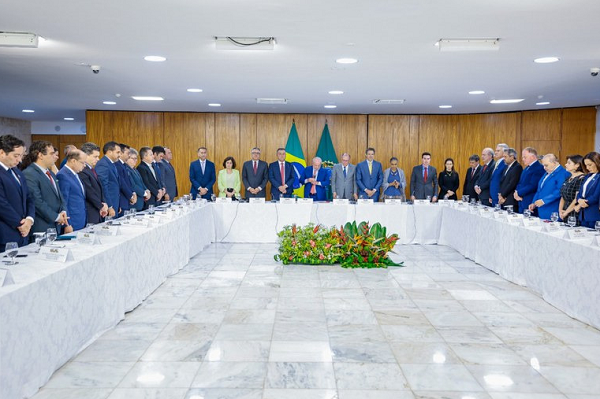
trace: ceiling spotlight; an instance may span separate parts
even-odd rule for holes
[[[466,39],[441,39],[437,42],[435,44],[438,48],[440,52],[448,52],[471,51],[499,51],[499,38],[479,39]]]
[[[194,93],[199,93],[203,91],[202,89],[194,88],[191,88],[187,89],[187,92]]]
[[[485,91],[481,90],[475,90],[467,92],[472,95],[478,95],[485,94]]]
[[[339,95],[344,94],[344,92],[340,90],[334,90],[327,92],[332,95]]]
[[[330,109],[334,109],[338,107],[335,105],[324,105],[324,108]]]
[[[36,111],[28,109],[23,109],[22,112],[25,113],[33,113]]]
[[[166,58],[162,56],[146,56],[145,55],[144,60],[152,62],[162,62],[166,61]]]
[[[70,117],[69,117],[62,118],[66,121],[74,121],[74,118]]]
[[[509,104],[518,103],[524,101],[524,99],[503,99],[499,100],[491,100],[490,103],[493,104]]]
[[[552,63],[560,61],[558,57],[543,57],[541,58],[534,59],[534,62],[537,63],[543,63],[541,64],[548,63]]]
[[[544,105],[548,105],[551,103],[549,102],[545,101],[547,102],[538,102],[535,104],[539,106]]]
[[[164,98],[156,96],[132,96],[133,99],[139,101],[163,101],[164,99]]]
[[[358,62],[358,60],[354,58],[338,58],[340,59],[336,59],[336,63],[343,64],[353,64]]]
[[[103,101],[103,104],[108,105],[116,105],[117,103],[113,101]]]
[[[452,108],[452,105],[440,105],[439,108],[442,109],[448,109]]]
[[[219,107],[222,105],[219,103],[209,103],[208,106],[213,107]]]

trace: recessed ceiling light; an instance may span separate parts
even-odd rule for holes
[[[324,105],[324,108],[330,109],[334,109],[338,107],[335,105]]]
[[[545,101],[547,102],[537,102],[536,105],[548,105],[551,103],[549,102]]]
[[[342,64],[353,64],[358,62],[358,60],[354,58],[340,58],[335,60],[337,61],[335,62]]]
[[[334,95],[339,95],[344,94],[344,92],[340,90],[331,90],[333,91],[329,91],[328,93]]]
[[[209,103],[208,105],[211,107],[219,107],[222,105],[219,103]]]
[[[499,100],[491,100],[490,103],[493,104],[507,104],[518,103],[524,101],[524,99],[503,99]]]
[[[543,57],[535,59],[534,58],[534,62],[537,63],[553,63],[559,61],[559,58],[557,57]]]
[[[474,91],[469,91],[469,94],[474,95],[486,94],[485,93],[485,91],[481,90],[472,90]]]
[[[439,108],[442,109],[447,109],[452,108],[452,105],[440,105]]]
[[[202,89],[194,88],[190,88],[186,90],[189,92],[194,93],[198,93],[203,91]]]
[[[161,97],[155,96],[132,96],[133,99],[139,101],[161,101],[165,100]]]
[[[146,56],[145,55],[144,60],[152,62],[162,62],[166,61],[166,58],[162,56]]]
[[[112,101],[103,101],[103,104],[108,105],[116,105],[116,102]]]
[[[25,113],[33,113],[36,111],[28,109],[23,109],[22,112]]]
[[[69,117],[62,118],[66,121],[74,121],[74,118],[70,117]]]

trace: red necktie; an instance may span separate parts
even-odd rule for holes
[[[424,182],[427,182],[428,174],[428,168],[425,168],[424,173]]]
[[[97,173],[94,168],[91,168],[92,171],[96,179],[98,179],[98,177]]]
[[[282,187],[285,183],[285,179],[284,166],[283,162],[280,162],[280,166],[281,182]]]
[[[486,170],[488,165],[486,165],[488,164],[484,165],[483,172],[481,173],[485,173]]]
[[[49,170],[48,171],[47,169],[46,174],[50,180],[54,189],[56,190],[56,186],[54,181]]]
[[[310,193],[311,195],[315,195],[316,193],[316,184],[313,183],[311,188]],[[315,171],[313,174],[313,178],[316,179],[316,178],[318,171]]]
[[[255,176],[257,173],[257,162],[255,161],[253,161],[253,169]]]
[[[472,171],[471,179],[472,178],[473,178],[475,173],[475,169],[476,171],[475,167]]]

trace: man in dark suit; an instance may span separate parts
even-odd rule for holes
[[[268,177],[271,184],[271,194],[273,200],[278,200],[282,197],[290,197],[293,191],[294,175],[293,166],[290,162],[285,162],[286,152],[284,148],[278,148],[277,155],[278,160],[269,165]]]
[[[79,178],[78,174],[85,168],[86,156],[81,150],[72,150],[67,156],[67,161],[64,167],[58,172],[57,177],[60,183],[59,186],[66,205],[68,215],[70,219],[69,221],[74,231],[80,230],[86,227],[87,218],[85,190],[83,184]]]
[[[160,184],[158,176],[155,169],[152,164],[154,160],[154,155],[150,147],[141,147],[139,153],[141,160],[140,164],[137,166],[137,170],[141,176],[144,186],[149,190],[151,195],[146,203],[146,206],[152,205],[156,206],[161,204],[165,193]]]
[[[434,167],[430,165],[431,155],[428,151],[422,154],[422,164],[414,167],[411,176],[410,188],[411,196],[411,200],[420,199],[425,199],[430,196],[432,202],[437,202],[437,194],[439,190],[438,183],[437,171]]]
[[[300,180],[305,186],[304,191],[304,198],[312,198],[316,201],[325,201],[327,198],[327,188],[330,184],[329,172],[321,167],[322,161],[320,157],[315,157],[312,161],[312,166],[305,168],[303,175]]]
[[[526,147],[522,152],[522,161],[526,166],[522,173],[518,184],[513,195],[516,201],[518,201],[519,213],[521,213],[525,210],[528,209],[533,200],[540,180],[545,172],[543,165],[538,160],[537,151],[531,147]]]
[[[372,199],[375,203],[379,201],[380,189],[383,182],[383,171],[382,164],[379,162],[374,160],[375,153],[375,149],[371,147],[368,147],[365,153],[365,161],[360,162],[356,167],[356,183],[358,187],[358,194],[360,198]]]
[[[87,223],[94,224],[100,223],[109,213],[109,209],[104,196],[103,188],[96,171],[94,168],[99,161],[99,153],[100,149],[95,143],[87,142],[82,145],[81,149],[86,155],[86,165],[78,175],[84,187],[86,199],[86,207]]]
[[[50,169],[55,161],[54,146],[48,141],[36,141],[31,144],[27,157],[30,164],[23,172],[27,181],[27,185],[34,200],[35,208],[35,222],[30,232],[40,232],[45,233],[48,228],[55,228],[59,234],[63,232],[61,230],[65,225],[65,233],[72,232],[72,227],[68,225],[68,220],[65,203],[59,188],[57,177]]]
[[[500,181],[504,173],[506,166],[504,159],[505,153],[510,147],[506,144],[502,143],[497,145],[494,154],[495,159],[495,163],[490,184],[490,197],[492,201],[491,205],[494,206],[498,203],[498,194],[500,191]]]
[[[517,153],[514,148],[510,148],[505,151],[504,160],[506,167],[501,177],[498,198],[498,202],[504,209],[508,206],[513,206],[513,211],[518,213],[518,204],[513,195],[520,178],[523,169],[521,165],[516,161]]]
[[[35,209],[34,201],[28,189],[26,179],[16,166],[21,162],[25,149],[25,145],[23,141],[12,135],[0,136],[0,252],[4,252],[6,243],[15,241],[19,246],[28,245],[28,237],[31,228],[34,223]]]
[[[168,147],[164,147],[164,157],[159,164],[160,170],[163,180],[165,186],[166,192],[170,200],[174,200],[178,195],[178,190],[177,186],[175,169],[171,163],[172,159],[172,151]]]
[[[160,166],[163,160],[166,153],[164,147],[160,146],[153,146],[152,149],[154,160],[152,164],[152,167],[156,175],[159,182],[159,185],[162,189],[164,193],[163,196],[163,201],[167,202],[173,199],[167,193],[166,186],[165,177],[162,170],[161,166]]]
[[[492,176],[495,167],[494,152],[491,148],[484,148],[482,151],[482,156],[483,166],[481,166],[481,171],[475,183],[474,189],[482,205],[492,206],[492,201],[490,195],[490,188]]]
[[[131,209],[135,208],[138,212],[144,209],[146,201],[150,199],[152,195],[145,185],[142,178],[140,173],[136,168],[138,161],[139,156],[137,151],[130,147],[129,157],[125,164],[126,169],[127,168],[130,181],[132,188],[137,194],[137,202],[132,205]]]
[[[480,165],[480,160],[479,155],[475,154],[469,157],[469,162],[470,168],[467,170],[464,182],[463,195],[468,195],[470,199],[480,200],[478,194],[475,190],[475,185],[481,174],[482,169]]]
[[[125,144],[120,144],[121,152],[119,159],[115,164],[119,175],[119,180],[120,196],[119,201],[120,211],[118,215],[122,216],[125,210],[129,210],[131,206],[137,202],[137,195],[131,186],[127,169],[124,164],[129,157],[129,146]]]
[[[103,147],[103,153],[106,155],[98,161],[95,168],[102,186],[104,195],[109,209],[109,216],[114,216],[119,213],[119,200],[120,196],[119,175],[115,162],[117,162],[121,154],[121,150],[119,144],[113,141],[108,141]]]
[[[242,179],[245,189],[245,198],[250,198],[254,197],[265,198],[266,194],[266,187],[268,179],[268,164],[264,161],[260,160],[261,150],[257,146],[251,149],[251,160],[244,162],[242,169]]]
[[[200,147],[197,153],[199,159],[191,163],[190,166],[189,175],[191,183],[191,195],[194,200],[199,194],[201,198],[206,199],[210,201],[213,193],[213,186],[216,181],[216,173],[214,163],[206,159],[207,157],[208,151],[206,147]]]

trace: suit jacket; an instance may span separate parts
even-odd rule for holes
[[[600,220],[600,212],[599,208],[600,196],[600,174],[587,174],[581,184],[580,189],[577,195],[577,200],[583,198],[587,200],[588,206],[587,208],[582,208],[579,213],[579,218],[584,226],[590,227],[594,228],[594,222]],[[585,196],[583,195],[584,185],[588,179],[594,179],[587,185]]]
[[[107,205],[112,208],[117,214],[119,211],[119,201],[120,195],[119,176],[115,165],[108,157],[104,156],[96,164],[95,168],[102,186]]]
[[[476,183],[481,175],[482,169],[481,165],[478,165],[475,170],[474,175],[471,166],[467,171],[465,177],[463,188],[463,195],[469,195],[469,198],[472,199],[479,200],[479,197],[477,193],[474,188]],[[486,171],[487,174],[487,168]]]
[[[45,232],[49,228],[57,228],[56,219],[61,212],[66,211],[66,205],[61,193],[56,175],[50,171],[53,180],[56,186],[54,186],[46,174],[35,164],[32,164],[23,171],[23,173],[26,179],[28,188],[34,201],[35,207],[35,221],[30,232]]]
[[[214,163],[208,160],[206,160],[205,170],[203,174],[200,160],[195,160],[190,165],[189,175],[191,183],[191,192],[193,199],[197,198],[199,187],[205,188],[208,190],[206,194],[200,197],[202,198],[210,200],[211,196],[213,193],[213,186],[216,181],[216,173]]]
[[[380,189],[383,183],[383,172],[382,165],[380,162],[373,160],[372,167],[372,173],[369,173],[368,162],[366,160],[357,164],[356,169],[356,181],[359,191],[359,198],[369,198],[365,192],[365,189],[376,190],[376,193],[371,197],[375,202],[379,201]]]
[[[226,197],[226,188],[233,188],[235,197],[239,199],[240,198],[241,184],[240,174],[238,170],[234,169],[233,168],[232,173],[234,178],[234,182],[232,186],[229,186],[227,180],[227,169],[223,169],[219,171],[218,178],[219,197]]]
[[[570,177],[570,173],[563,167],[560,164],[551,174],[545,173],[538,183],[538,187],[532,202],[542,199],[545,205],[537,208],[538,216],[543,219],[550,219],[551,213],[559,211],[559,206],[561,197],[560,190],[565,180]]]
[[[253,161],[252,160],[244,162],[242,169],[242,180],[245,187],[245,198],[258,197],[264,198],[266,195],[266,187],[268,180],[268,172],[269,166],[265,161],[259,160],[257,166],[257,173],[254,175]],[[257,188],[261,186],[261,190],[256,194],[251,194],[248,190],[248,188]]]
[[[271,185],[271,191],[272,199],[276,200],[280,200],[281,193],[278,189],[279,186],[283,185],[281,181],[281,173],[279,163],[279,161],[275,161],[269,165],[269,169],[268,174]],[[289,162],[284,162],[284,174],[285,182],[283,183],[287,185],[286,193],[282,196],[290,197],[293,191],[294,178],[293,165]]]
[[[164,159],[158,164],[159,166],[162,178],[166,191],[169,196],[172,201],[177,197],[178,193],[176,178],[175,170],[171,163],[170,163]]]
[[[142,161],[137,167],[137,171],[138,171],[141,177],[144,186],[150,191],[151,195],[148,201],[146,202],[146,206],[151,205],[158,205],[162,202],[157,199],[158,194],[158,190],[162,188],[159,183],[158,179],[153,175],[151,169],[146,163]]]
[[[66,165],[57,174],[60,184],[60,189],[66,204],[67,212],[69,218],[69,223],[73,228],[73,230],[80,230],[85,228],[87,220],[86,202],[84,190],[78,179],[78,175],[68,169]]]
[[[130,181],[130,184],[132,188],[137,195],[137,200],[135,204],[130,207],[137,209],[137,211],[141,211],[144,207],[145,203],[144,199],[144,195],[147,188],[146,187],[140,174],[137,170],[132,168],[128,165],[124,165],[127,169]]]
[[[507,165],[504,171],[503,169],[502,175],[500,181],[499,192],[506,200],[503,205],[503,207],[511,205],[513,206],[513,212],[519,212],[518,206],[520,206],[514,198],[514,192],[517,186],[521,176],[523,169],[521,165],[515,160],[510,168]]]
[[[490,197],[492,201],[492,206],[495,206],[498,202],[498,193],[500,193],[500,181],[506,168],[506,165],[503,159],[496,161],[497,166],[493,172],[490,184]]]
[[[320,185],[315,185],[316,193],[312,195],[310,192],[312,188],[313,184],[309,183],[306,183],[306,180],[314,176],[314,169],[312,165],[305,168],[302,176],[300,180],[303,185],[304,183],[304,198],[312,198],[316,201],[327,201],[327,188],[330,184],[329,171],[322,167],[318,170],[316,178]]]
[[[525,168],[522,173],[518,184],[516,190],[519,196],[523,198],[519,203],[519,212],[521,213],[528,208],[532,201],[538,187],[538,184],[541,178],[545,173],[544,166],[538,161],[536,161]]]
[[[428,168],[427,180],[424,182],[423,169],[423,164],[414,167],[411,175],[410,190],[411,196],[415,196],[416,199],[426,199],[427,196],[433,197],[437,197],[439,189],[437,171],[431,164]]]
[[[94,174],[91,168],[87,166],[78,174],[80,179],[84,186],[86,201],[87,223],[97,224],[103,221],[100,215],[100,211],[106,200],[101,182]]]
[[[495,165],[495,161],[496,160],[492,159],[487,167],[485,165],[480,165],[481,172],[480,172],[479,176],[475,181],[475,186],[479,186],[481,192],[479,195],[479,199],[483,205],[490,206],[492,205],[490,192],[491,181]]]
[[[28,188],[26,179],[22,172],[16,168],[12,169],[19,180],[20,184],[14,178],[10,170],[5,170],[3,166],[0,166],[0,251],[4,251],[6,242],[17,242],[19,246],[27,245],[29,241],[27,237],[22,237],[17,228],[21,225],[21,221],[27,217],[31,217],[35,220],[35,209],[34,200]]]
[[[332,192],[337,194],[337,198],[344,199],[353,199],[354,194],[358,195],[358,186],[356,182],[356,165],[348,163],[346,175],[344,177],[343,169],[343,165],[340,163],[335,165],[332,170],[331,181]]]
[[[115,163],[119,176],[119,186],[120,190],[119,205],[121,209],[120,215],[125,210],[129,210],[131,206],[130,200],[134,192],[133,188],[131,186],[127,168],[125,164],[119,160]]]

